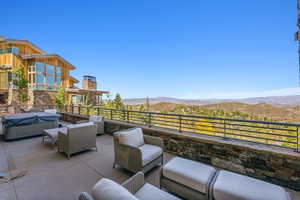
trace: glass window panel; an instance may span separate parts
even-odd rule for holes
[[[51,65],[47,65],[46,70],[47,75],[48,74],[53,74],[51,75],[55,74],[55,67]]]
[[[59,87],[60,86],[62,81],[61,77],[57,77],[56,79],[56,83]]]
[[[39,89],[45,89],[45,86],[43,85],[37,85],[36,88]]]
[[[39,72],[44,72],[44,63],[36,62],[36,71]]]
[[[49,76],[48,74],[46,77],[46,84],[49,85],[54,85],[55,83],[55,77],[51,75]]]
[[[36,83],[39,84],[44,84],[44,74],[40,73],[37,73],[36,76]]]
[[[62,68],[60,67],[56,67],[56,72],[58,73],[62,73]]]
[[[12,47],[11,49],[11,53],[16,54],[18,55],[19,53],[19,48],[15,47]]]

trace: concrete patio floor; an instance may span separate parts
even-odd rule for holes
[[[69,161],[63,154],[59,153],[49,145],[41,143],[43,138],[39,137],[10,142],[0,141],[0,172],[5,172],[14,174],[24,170],[28,172],[24,177],[18,178],[7,183],[0,182],[0,200],[77,200],[80,192],[85,191],[89,192],[96,182],[103,177],[109,178],[121,183],[134,174],[120,168],[112,169],[114,153],[112,136],[106,135],[97,137],[97,141],[98,151],[88,151],[72,156]],[[146,174],[146,182],[159,187],[159,166]],[[164,153],[164,164],[174,156],[168,153]],[[300,198],[300,193],[289,190],[295,200]]]

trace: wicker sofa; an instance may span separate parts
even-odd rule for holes
[[[162,138],[144,135],[141,128],[133,128],[116,132],[113,136],[114,140],[114,144],[115,160],[113,166],[114,167],[118,165],[130,171],[135,173],[139,171],[146,173],[154,167],[160,164],[163,165],[163,154],[164,146]]]
[[[39,112],[35,113],[23,113],[11,115],[4,116],[2,119],[3,129],[3,133],[5,140],[11,140],[24,138],[28,137],[41,135],[43,134],[43,130],[46,129],[57,128],[60,115],[42,112]]]
[[[82,192],[79,196],[79,200],[126,200],[150,200],[154,199],[161,200],[180,200],[179,198],[162,190],[159,189],[151,184],[145,183],[144,178],[144,174],[141,172],[139,172],[120,185],[110,180],[104,178],[97,182],[92,190],[91,194],[86,192]]]
[[[90,122],[88,123],[84,123],[72,125],[67,125],[65,129],[61,129],[58,133],[58,152],[62,152],[66,154],[68,159],[70,158],[70,155],[79,152],[93,148],[97,149],[96,140],[97,126]]]

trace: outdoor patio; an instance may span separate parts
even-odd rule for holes
[[[103,177],[112,179],[119,183],[123,182],[133,174],[120,168],[112,169],[114,152],[113,147],[113,139],[111,135],[97,136],[97,141],[98,151],[88,151],[72,156],[69,161],[63,154],[58,153],[56,149],[52,149],[50,145],[42,143],[42,137],[37,137],[10,142],[0,141],[0,171],[9,171],[12,175],[22,171],[28,171],[24,177],[18,178],[8,183],[0,182],[0,199],[9,200],[35,200],[48,199],[46,200],[57,199],[62,200],[77,199],[80,192],[85,191],[90,192],[95,183]],[[159,186],[159,166],[146,174],[146,181],[156,186]],[[164,161],[165,163],[175,155],[164,153]],[[295,199],[300,199],[300,193],[289,190]]]
[[[127,171],[118,168],[112,169],[114,152],[113,147],[113,140],[111,135],[106,135],[97,137],[97,141],[98,151],[88,151],[72,156],[69,161],[65,155],[54,150],[48,145],[42,143],[42,138],[38,137],[9,142],[0,141],[0,171],[6,171],[9,169],[10,173],[17,173],[24,170],[28,172],[26,175],[8,183],[0,182],[0,200],[32,200],[51,199],[60,200],[77,199],[80,192],[85,191],[89,192],[97,181],[103,177],[109,178],[121,183],[133,174]],[[158,167],[146,174],[146,181],[154,185],[158,186],[159,182],[158,175],[159,171]],[[164,156],[165,162],[174,156],[165,152]]]

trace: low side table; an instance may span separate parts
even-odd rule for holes
[[[61,127],[63,128],[58,128],[48,129],[44,130],[43,139],[42,138],[44,144],[45,142],[45,138],[50,139],[52,147],[53,150],[55,146],[55,144],[57,144],[58,137],[58,133],[59,131],[64,132],[68,131],[67,130],[67,128],[65,127]]]

